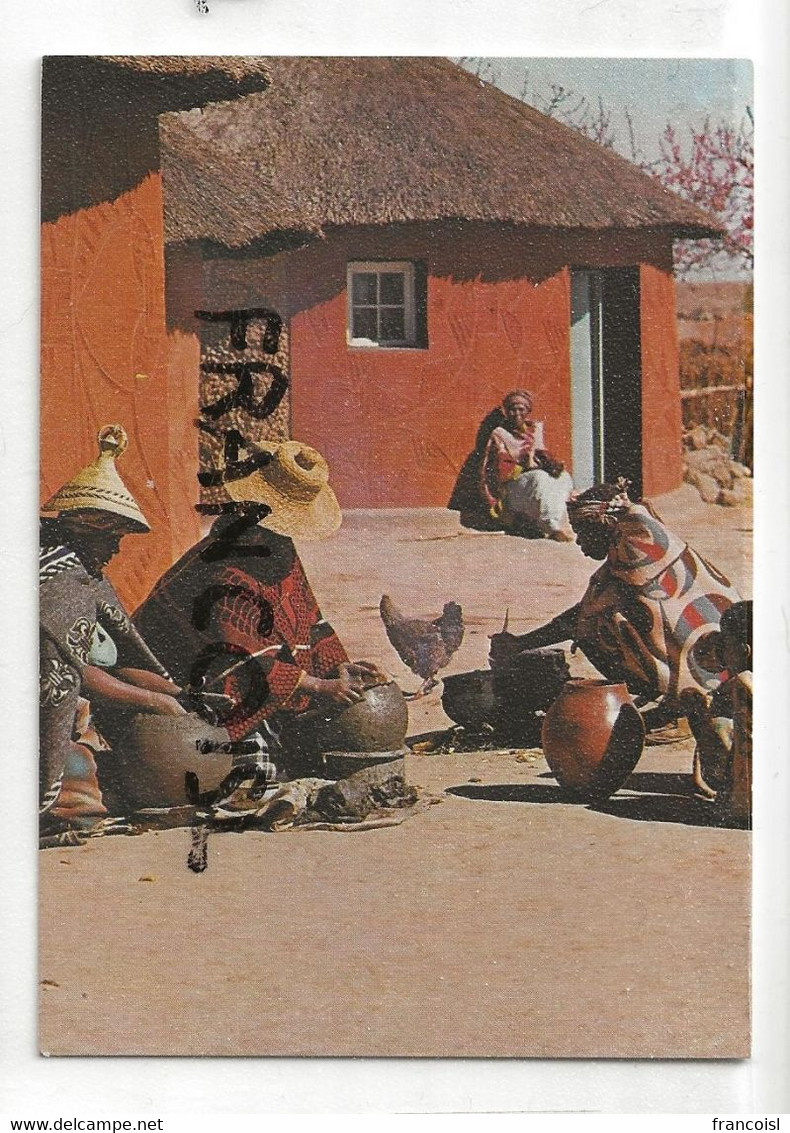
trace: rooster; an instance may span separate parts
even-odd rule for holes
[[[411,698],[420,698],[437,685],[436,674],[448,664],[451,658],[461,645],[464,635],[464,626],[461,606],[454,602],[445,603],[441,616],[432,621],[403,615],[395,606],[388,595],[383,595],[380,602],[380,613],[389,640],[406,666],[423,679],[423,684]]]

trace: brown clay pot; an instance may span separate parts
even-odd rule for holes
[[[323,737],[323,751],[371,752],[396,750],[403,747],[408,727],[408,706],[401,690],[394,681],[366,688],[361,700],[347,707],[332,717],[326,726]]]
[[[126,732],[113,744],[113,759],[118,781],[127,805],[134,809],[183,806],[189,802],[186,787],[186,773],[197,775],[199,793],[209,792],[217,789],[232,768],[232,755],[220,752],[201,754],[197,745],[202,741],[212,741],[218,744],[228,743],[229,737],[226,729],[211,727],[193,714],[175,717],[149,714],[138,714],[133,717]]]
[[[624,684],[597,680],[575,679],[566,683],[562,692],[546,714],[542,730],[542,745],[547,763],[561,787],[574,797],[591,801],[605,799],[622,786],[638,762],[644,745],[644,724]]]

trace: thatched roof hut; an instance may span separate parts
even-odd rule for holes
[[[328,227],[462,219],[550,229],[662,229],[672,236],[698,238],[719,233],[711,219],[667,190],[622,157],[473,76],[447,60],[419,58],[273,58],[259,63],[271,80],[265,92],[228,103],[162,116],[160,130],[166,189],[166,237],[171,242],[202,240],[237,248],[287,231],[320,236]]]

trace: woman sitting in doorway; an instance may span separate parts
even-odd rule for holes
[[[563,542],[571,541],[572,537],[566,532],[566,504],[573,488],[572,480],[562,463],[554,459],[542,446],[542,426],[530,418],[533,402],[532,396],[527,390],[513,390],[504,397],[502,407],[505,422],[492,430],[481,465],[480,490],[491,516],[508,533],[535,538],[544,537]]]

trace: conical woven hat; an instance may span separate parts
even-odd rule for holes
[[[41,509],[43,515],[55,515],[83,509],[92,509],[120,516],[129,521],[138,530],[149,531],[150,527],[137,503],[125,486],[115,466],[116,458],[124,452],[127,446],[127,435],[121,425],[105,425],[98,434],[99,457],[82,469],[52,496]]]
[[[328,483],[329,471],[327,462],[318,451],[297,441],[287,441],[277,444],[268,443],[260,449],[271,453],[271,459],[249,475],[239,479],[228,479],[225,486],[230,498],[238,502],[247,501],[266,504],[272,512],[261,521],[261,525],[279,534],[310,540],[320,539],[331,534],[339,528],[342,518],[340,506]]]

